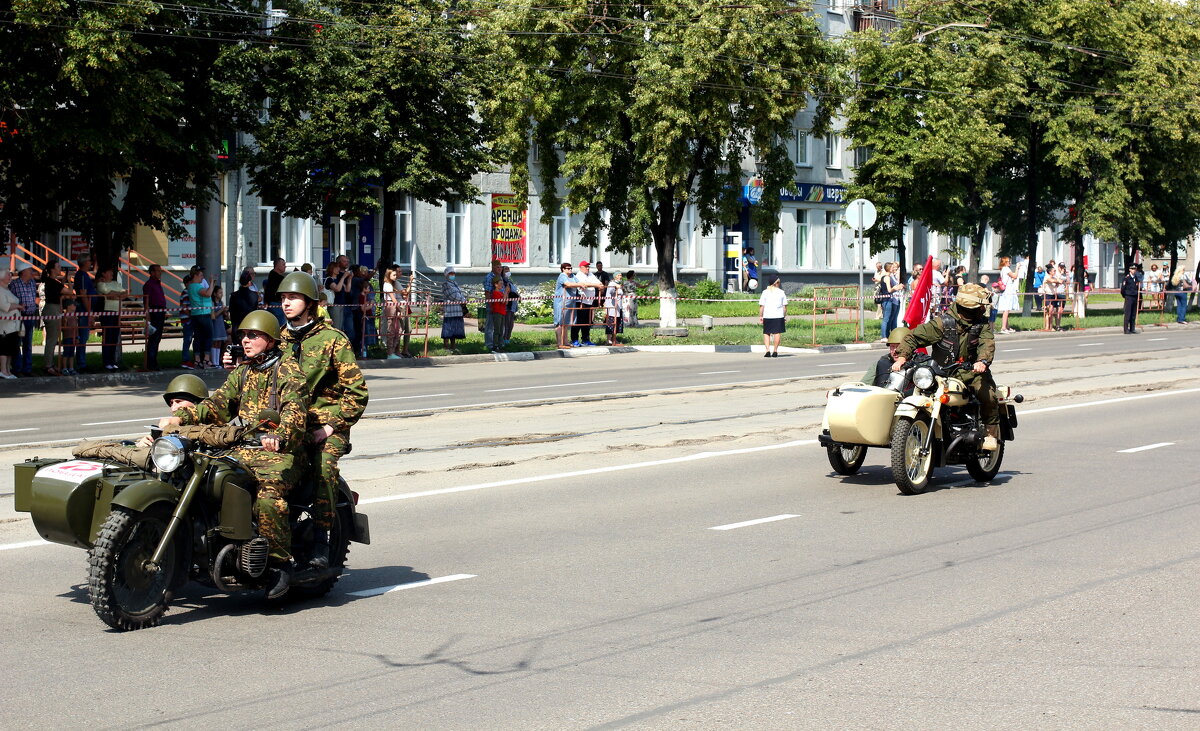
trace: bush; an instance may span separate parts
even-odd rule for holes
[[[693,289],[695,298],[714,300],[724,299],[725,294],[719,283],[706,278],[697,283]]]

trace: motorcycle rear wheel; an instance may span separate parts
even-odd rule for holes
[[[980,451],[966,459],[966,467],[972,478],[979,482],[990,482],[999,471],[1004,453],[1005,442],[1001,438],[995,451]]]
[[[867,447],[859,445],[834,445],[827,447],[827,454],[831,466],[836,473],[847,476],[857,474],[866,458]]]
[[[932,466],[932,449],[925,455],[919,454],[928,436],[930,427],[927,421],[901,418],[893,425],[891,437],[891,468],[894,481],[901,492],[907,495],[915,495],[923,493],[928,485]]]
[[[177,566],[176,553],[174,542],[169,546],[160,568],[156,571],[147,570],[144,564],[152,555],[166,528],[169,515],[164,515],[165,511],[152,509],[144,513],[136,513],[115,507],[100,528],[95,544],[89,552],[88,593],[94,612],[107,624],[120,632],[156,626],[167,610],[169,589],[172,585]]]
[[[348,507],[339,507],[335,513],[336,519],[330,531],[329,539],[330,543],[330,568],[344,568],[349,551],[350,537],[353,531],[352,518]],[[289,599],[311,599],[321,597],[329,593],[340,578],[340,574],[313,585],[298,585],[293,587],[285,597]]]

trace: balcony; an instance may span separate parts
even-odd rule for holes
[[[855,31],[874,30],[887,33],[897,28],[899,24],[896,13],[902,4],[903,0],[859,0],[853,9],[854,20],[853,27]]]

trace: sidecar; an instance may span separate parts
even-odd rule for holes
[[[864,462],[868,447],[890,448],[893,418],[902,394],[895,389],[878,387],[859,382],[851,382],[839,386],[828,393],[819,443],[826,448],[831,467],[840,475],[856,474]]]
[[[86,459],[36,458],[14,465],[15,480],[14,509],[19,512],[29,512],[39,536],[48,541],[86,549],[91,548],[101,525],[111,510],[114,497],[133,485],[147,480],[148,474],[135,468]]]

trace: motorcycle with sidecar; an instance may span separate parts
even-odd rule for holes
[[[1015,405],[1024,400],[1007,386],[996,386],[1000,415],[999,444],[996,450],[982,450],[986,430],[980,419],[979,403],[971,389],[953,373],[927,357],[908,363],[899,373],[893,373],[887,387],[878,387],[860,382],[845,383],[828,392],[819,442],[826,449],[830,465],[839,475],[854,475],[863,465],[869,447],[889,450],[892,478],[903,494],[914,495],[926,491],[933,469],[961,463],[978,482],[990,482],[999,471],[1007,442],[1014,440],[1017,421]]]
[[[183,426],[164,434],[152,428],[151,471],[115,462],[89,459],[35,458],[15,465],[15,510],[29,512],[39,535],[45,540],[88,550],[88,595],[95,612],[106,623],[117,630],[134,630],[158,625],[174,593],[191,580],[227,593],[265,589],[269,579],[267,539],[259,534],[253,510],[257,480],[232,454],[237,447],[261,448],[254,433],[232,435],[227,427]],[[339,479],[333,526],[328,535],[329,559],[327,568],[308,567],[316,546],[312,507],[316,491],[315,470],[304,470],[304,477],[289,493],[292,552],[300,569],[293,575],[288,595],[309,598],[328,594],[343,572],[351,541],[370,544],[367,516],[357,511],[358,495]],[[275,426],[279,414],[263,410],[259,426]]]

